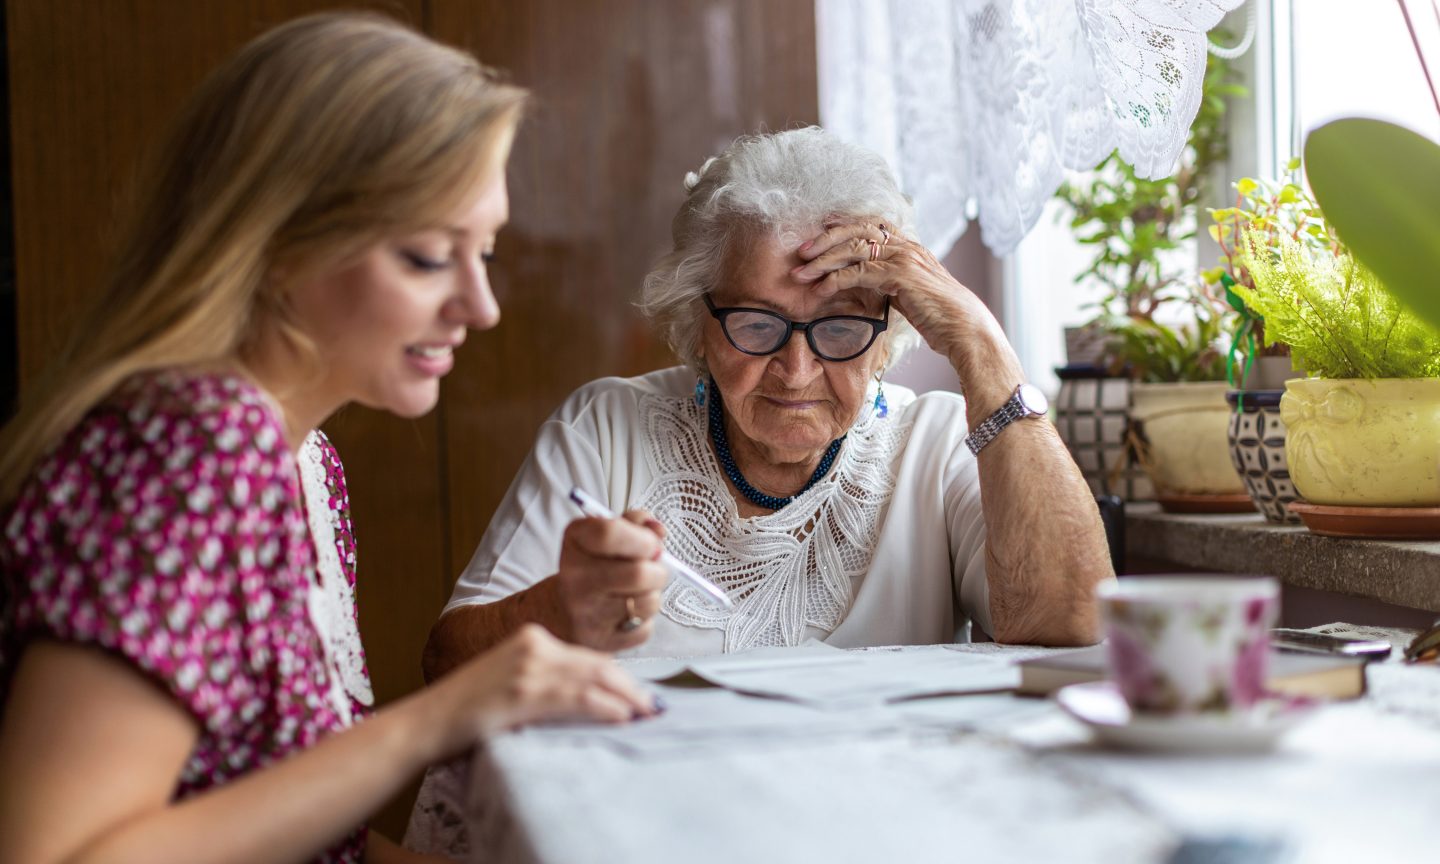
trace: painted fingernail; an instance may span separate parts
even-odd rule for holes
[[[813,246],[814,242],[813,240],[810,240],[801,245],[798,250],[799,253],[805,253]]]
[[[664,714],[668,709],[668,703],[659,695],[654,695],[653,700],[653,710],[655,714]]]
[[[655,532],[659,532],[663,530],[663,525],[656,519],[650,518],[645,520],[644,525],[649,529]]]

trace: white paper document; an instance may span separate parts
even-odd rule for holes
[[[620,661],[630,673],[649,681],[670,709],[658,717],[615,726],[584,724],[550,724],[534,727],[520,734],[603,742],[633,755],[696,758],[718,753],[925,727],[961,728],[1016,710],[1011,699],[993,704],[986,697],[922,698],[1006,691],[1018,684],[1018,674],[1007,660],[928,647],[887,650],[845,651],[816,642],[797,647],[775,648],[679,660],[641,659]],[[978,699],[974,707],[953,704]]]
[[[668,704],[668,711],[656,717],[608,727],[591,724],[550,724],[528,728],[519,734],[602,743],[635,756],[678,758],[705,758],[733,751],[813,742],[859,734],[872,734],[904,727],[906,719],[889,707],[862,708],[848,711],[828,711],[792,701],[747,696],[715,686],[680,687],[662,686],[656,688]]]
[[[1018,671],[1008,661],[933,648],[901,651],[846,651],[814,642],[805,646],[766,649],[691,659],[685,669],[707,682],[743,694],[791,700],[821,708],[846,710],[929,696],[1012,690],[1018,683]]]

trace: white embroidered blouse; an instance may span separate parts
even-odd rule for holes
[[[557,572],[563,529],[578,515],[566,497],[573,485],[585,489],[617,512],[636,507],[648,509],[667,527],[666,549],[712,579],[737,602],[733,612],[714,608],[695,590],[674,579],[664,593],[653,637],[630,656],[686,656],[800,643],[813,637],[840,647],[951,642],[961,637],[966,617],[989,632],[983,520],[976,462],[963,443],[967,428],[963,399],[954,393],[934,392],[920,396],[895,385],[885,385],[890,416],[878,419],[866,411],[847,436],[830,474],[780,512],[742,519],[709,443],[706,411],[694,403],[694,372],[679,366],[632,379],[606,378],[577,389],[540,429],[535,446],[503,500],[468,567],[460,577],[446,609],[505,598]]]

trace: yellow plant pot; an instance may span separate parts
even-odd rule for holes
[[[1229,451],[1228,432],[1230,409],[1224,398],[1228,385],[1224,382],[1186,382],[1158,384],[1135,384],[1132,390],[1130,416],[1139,426],[1147,443],[1142,461],[1159,494],[1207,495],[1246,494],[1243,481],[1234,468]]]
[[[1440,507],[1440,378],[1417,379],[1297,379],[1288,381],[1281,402],[1281,417],[1287,429],[1286,457],[1296,490],[1310,503],[1330,505],[1406,507]]]

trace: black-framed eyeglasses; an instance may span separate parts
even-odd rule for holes
[[[821,359],[834,362],[848,361],[865,353],[888,327],[889,297],[885,299],[882,319],[848,315],[828,316],[805,322],[796,322],[770,310],[742,307],[717,308],[707,292],[704,298],[711,315],[718,320],[727,339],[738,351],[754,356],[766,356],[777,352],[785,346],[795,331],[803,332],[811,350]]]

